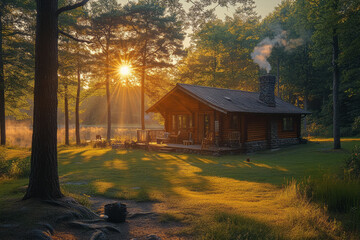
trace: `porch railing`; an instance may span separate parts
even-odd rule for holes
[[[163,130],[137,130],[137,142],[143,142],[141,143],[151,142],[155,142],[157,138],[163,138],[164,136],[165,131]]]
[[[222,141],[223,145],[225,145],[231,147],[237,147],[241,145],[241,136],[240,131],[224,131],[222,135]]]

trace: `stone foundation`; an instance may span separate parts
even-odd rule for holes
[[[245,142],[244,145],[245,152],[249,153],[259,151],[264,150],[268,148],[268,142],[266,141],[254,141],[250,142]]]
[[[248,142],[244,143],[244,149],[246,153],[250,153],[264,150],[269,149],[274,149],[279,147],[293,145],[300,144],[300,139],[298,138],[285,138],[283,139],[271,139],[270,142],[263,140],[265,141],[258,141]]]
[[[285,138],[283,139],[278,139],[277,142],[279,146],[284,146],[293,145],[300,144],[300,139],[298,138]]]

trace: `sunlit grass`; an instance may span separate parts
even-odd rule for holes
[[[158,153],[139,150],[96,149],[89,147],[59,147],[59,174],[62,187],[65,191],[80,196],[101,196],[124,199],[134,199],[138,201],[162,201],[161,205],[154,205],[154,211],[164,214],[163,221],[172,221],[172,217],[189,224],[188,232],[197,236],[201,239],[236,239],[240,236],[249,236],[248,239],[261,239],[258,234],[263,233],[269,239],[324,239],[339,238],[342,231],[340,224],[329,217],[324,207],[310,202],[299,194],[296,184],[283,185],[293,179],[301,180],[310,176],[315,179],[321,179],[325,173],[337,173],[341,167],[343,159],[347,156],[354,145],[360,142],[352,141],[344,141],[342,151],[331,151],[332,142],[321,142],[295,146],[273,152],[267,151],[250,155],[240,155],[217,157],[198,155]],[[11,188],[18,188],[27,181],[13,180],[17,182],[6,186],[1,183],[0,192],[11,196]]]
[[[333,142],[334,139],[332,138],[320,138],[314,137],[310,137],[306,139],[310,140],[308,141],[321,142]],[[341,142],[357,141],[360,141],[360,138],[341,138]]]

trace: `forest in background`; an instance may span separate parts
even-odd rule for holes
[[[123,94],[144,85],[148,106],[157,100],[178,82],[251,91],[258,91],[258,77],[268,71],[279,78],[276,94],[283,99],[312,112],[307,118],[307,131],[310,135],[331,136],[333,124],[333,86],[334,64],[338,67],[340,124],[341,136],[358,136],[360,132],[360,31],[360,0],[285,0],[271,13],[262,20],[256,12],[253,1],[234,1],[240,5],[234,15],[219,20],[211,6],[195,6],[186,13],[178,1],[139,1],[121,5],[114,0],[91,1],[87,6],[61,15],[59,19],[59,110],[66,119],[78,112],[81,124],[106,124],[106,96],[110,96],[112,114],[111,119],[124,119],[128,122],[136,121],[140,114],[139,100],[141,93]],[[22,120],[31,118],[34,76],[35,8],[33,1],[2,1],[0,20],[1,31],[0,88],[4,90],[6,118]],[[119,74],[118,67],[123,64],[131,65],[133,72],[125,78]],[[190,40],[189,46],[183,47],[186,31]],[[337,56],[334,56],[334,39],[337,39]],[[58,3],[64,5],[70,2],[63,0]]]

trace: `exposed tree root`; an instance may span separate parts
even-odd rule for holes
[[[67,227],[86,230],[89,231],[94,231],[90,239],[96,240],[100,240],[107,239],[106,235],[110,232],[120,233],[120,230],[111,223],[108,222],[103,218],[89,209],[83,206],[78,203],[72,198],[65,197],[60,199],[54,200],[50,200],[42,201],[42,204],[46,204],[48,206],[43,206],[48,214],[45,217],[46,221],[41,222],[36,224],[35,228],[31,230],[26,233],[26,238],[31,239],[48,240],[52,240],[51,236],[55,233],[53,225],[63,225]]]

